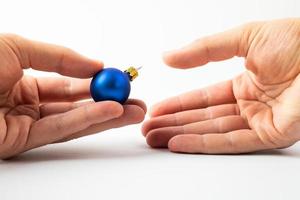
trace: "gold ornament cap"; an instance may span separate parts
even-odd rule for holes
[[[138,77],[139,74],[138,71],[141,67],[137,68],[130,66],[132,67],[130,67],[123,72],[127,73],[130,79],[130,81],[134,80],[137,76]]]

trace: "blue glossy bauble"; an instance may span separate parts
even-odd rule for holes
[[[116,101],[122,104],[125,103],[129,96],[131,88],[130,84],[130,80],[128,74],[121,71],[115,68],[105,68],[94,75],[90,87],[90,93],[95,102],[109,100]]]

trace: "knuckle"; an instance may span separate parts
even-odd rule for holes
[[[63,88],[64,95],[67,99],[71,99],[72,98],[72,94],[73,86],[72,81],[68,79],[64,80],[64,85],[63,83],[64,90]]]
[[[211,47],[211,45],[210,45],[212,41],[212,36],[207,36],[205,37],[200,39],[195,43],[199,43],[202,44],[203,48],[204,46],[205,55],[206,55],[205,57],[209,59],[207,60],[213,60],[212,52]]]
[[[212,119],[213,125],[215,128],[217,133],[222,133],[224,130],[223,131],[224,127],[223,129],[224,124],[222,118],[218,118],[213,120]]]
[[[232,134],[231,132],[225,135],[227,139],[227,144],[228,152],[235,153],[239,153],[238,148],[237,150],[234,140],[233,132]]]
[[[89,113],[90,113],[89,110],[89,106],[87,105],[85,106],[83,106],[83,119],[85,123],[89,122],[93,121],[92,120]]]
[[[69,69],[62,66],[65,66],[65,62],[68,57],[74,53],[74,51],[69,48],[61,46],[57,46],[59,45],[56,46],[58,51],[56,52],[60,52],[60,54],[56,62],[54,68],[55,66],[56,70],[59,74],[63,74],[67,73]]]
[[[65,69],[63,67],[65,58],[65,54],[63,53],[61,53],[58,58],[55,64],[54,63],[55,70],[57,73],[62,74],[63,74]]]
[[[214,117],[214,112],[212,111],[212,107],[206,107],[208,108],[204,108],[203,117],[205,120],[209,120],[214,118],[215,116]]]
[[[198,100],[199,107],[208,107],[208,104],[209,106],[211,101],[210,92],[208,88],[203,88],[199,90],[198,90],[200,98],[201,97],[199,101]]]
[[[175,113],[172,115],[174,119],[174,121],[176,126],[180,126],[181,125],[180,120],[181,122],[180,117],[180,112],[178,113],[179,112]]]
[[[61,117],[57,120],[56,119],[55,126],[55,130],[58,132],[60,132],[64,129],[65,125],[65,116],[64,115]]]
[[[183,99],[182,98],[184,97],[180,96],[178,96],[176,97],[179,107],[179,111],[183,111],[185,109],[184,106]]]

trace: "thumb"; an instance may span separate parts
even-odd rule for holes
[[[234,56],[246,57],[249,48],[254,34],[252,34],[261,23],[250,23],[243,25],[224,32],[209,36],[199,39],[183,48],[165,53],[163,57],[166,64],[172,67],[185,69],[203,65],[209,62],[214,61],[219,61],[231,58]]]

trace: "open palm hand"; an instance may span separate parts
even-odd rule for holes
[[[166,63],[175,68],[188,68],[203,65],[210,61],[218,61],[237,56],[245,57],[245,64],[247,71],[235,78],[209,87],[167,99],[153,106],[151,114],[151,119],[144,123],[142,131],[146,137],[149,145],[153,147],[169,147],[170,151],[192,153],[210,153],[214,154],[225,153],[243,153],[261,150],[288,147],[300,139],[300,56],[300,19],[287,19],[267,22],[250,23],[234,29],[198,40],[185,48],[167,53],[165,57]]]

